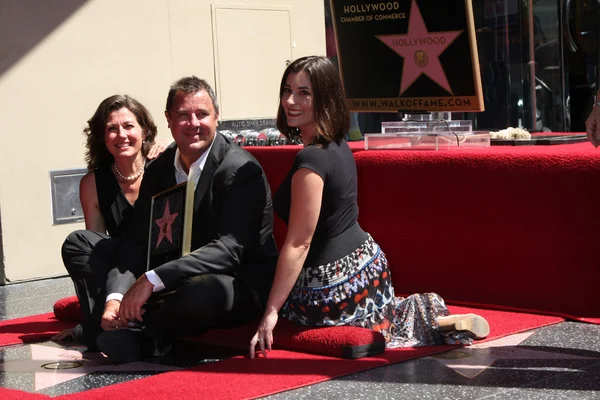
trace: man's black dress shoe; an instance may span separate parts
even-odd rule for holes
[[[126,329],[117,329],[119,330],[105,331],[99,335],[97,341],[98,348],[112,361],[119,362],[133,362],[155,357],[159,357],[168,353],[171,349],[171,345],[160,345],[148,335],[142,331]]]

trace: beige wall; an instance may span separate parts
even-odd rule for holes
[[[0,280],[2,264],[7,281],[15,281],[64,274],[59,246],[70,231],[84,227],[82,223],[52,226],[52,218],[49,171],[85,167],[82,129],[102,98],[117,93],[127,93],[138,99],[150,109],[158,124],[160,138],[170,137],[163,118],[164,103],[170,82],[184,75],[194,74],[206,79],[215,87],[222,106],[221,119],[235,119],[271,117],[275,115],[279,80],[287,60],[311,54],[325,54],[323,0],[258,0],[254,1],[160,0],[4,0],[0,12],[0,252]]]

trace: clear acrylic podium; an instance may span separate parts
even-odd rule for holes
[[[403,121],[382,122],[382,133],[368,133],[364,135],[364,150],[381,149],[404,149],[437,150],[466,147],[490,147],[490,131],[472,131],[472,120],[450,120],[450,112],[433,112],[426,114],[407,114]]]

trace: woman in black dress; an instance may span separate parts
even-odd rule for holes
[[[113,95],[102,101],[84,130],[86,137],[86,152],[85,156],[88,172],[80,181],[80,199],[84,215],[85,227],[92,235],[118,237],[125,231],[132,219],[134,203],[137,199],[146,164],[150,160],[157,157],[167,147],[171,140],[155,145],[157,129],[150,112],[135,99],[126,95]],[[65,330],[56,335],[53,340],[60,341],[70,337],[85,344],[81,324],[72,329]],[[80,298],[81,307],[87,306],[87,300]],[[67,268],[71,260],[64,260]],[[74,280],[77,293],[77,284]]]
[[[435,293],[417,294],[405,298],[395,297],[386,257],[372,237],[358,225],[357,184],[356,163],[345,138],[349,127],[349,115],[337,69],[328,58],[312,56],[298,59],[289,65],[283,76],[280,87],[280,102],[277,118],[278,129],[289,138],[299,136],[304,146],[298,153],[292,167],[274,197],[274,210],[288,226],[287,236],[281,249],[274,281],[262,320],[250,344],[250,356],[254,356],[256,345],[263,352],[270,350],[273,342],[273,330],[280,316],[296,323],[307,326],[326,326],[349,325],[364,327],[379,331],[384,335],[388,347],[408,347],[447,343],[468,343],[489,334],[489,326],[486,320],[475,314],[450,316],[442,298]]]

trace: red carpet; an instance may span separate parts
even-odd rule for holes
[[[272,351],[267,359],[261,358],[253,360],[243,357],[238,357],[184,371],[170,372],[146,378],[75,394],[54,397],[61,400],[74,399],[91,400],[95,399],[128,400],[132,398],[150,398],[157,399],[192,398],[200,393],[202,398],[241,399],[259,397],[320,382],[334,378],[390,364],[439,353],[454,348],[451,346],[432,347],[386,350],[382,355],[353,360],[279,350]],[[490,321],[491,330],[489,340],[563,321],[563,318],[513,312],[476,309],[454,306],[449,307],[453,313],[478,312]],[[0,388],[0,398],[7,400],[28,399],[47,399],[47,397],[35,394],[31,395],[21,392]],[[38,326],[46,332],[50,332],[53,327],[58,327],[57,321],[48,319],[46,315],[28,318],[31,323],[38,317]],[[5,332],[4,328],[24,319],[3,322],[0,328],[3,338]],[[26,326],[21,321],[18,326]]]
[[[53,313],[42,314],[10,320],[0,321],[0,346],[4,346],[46,340],[63,329],[72,328],[76,323],[69,321],[61,321],[55,318]]]
[[[50,397],[45,395],[34,393],[30,393],[12,389],[8,389],[0,387],[0,397],[4,400],[33,400],[50,399]]]

